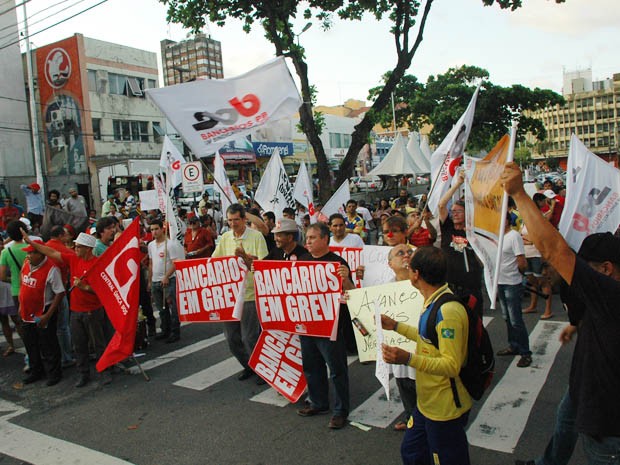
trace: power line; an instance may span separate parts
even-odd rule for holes
[[[49,26],[45,28],[14,41],[0,47],[0,51],[6,48],[19,43],[24,40],[28,40],[32,37],[65,22],[94,8],[108,1],[109,0],[103,0],[98,3],[80,11],[68,17]]]
[[[1,16],[17,8],[18,7],[30,2],[30,0],[26,0],[22,2],[22,3],[14,5],[14,6],[8,9],[1,12],[0,11],[0,16]]]
[[[31,19],[41,13],[45,11],[67,2],[72,0],[62,0],[50,6],[36,12],[30,15],[26,18],[16,24],[10,24],[1,28],[0,27],[0,32],[13,27],[17,26],[17,24],[26,24],[27,19]],[[30,27],[52,17],[57,15],[75,6],[86,0],[80,0],[74,4],[60,10],[36,21],[28,24]],[[13,31],[0,37],[0,40],[2,40],[13,35]]]

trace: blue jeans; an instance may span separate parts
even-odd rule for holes
[[[581,433],[584,451],[588,461],[588,465],[620,465],[620,437],[609,436],[596,439],[590,436]]]
[[[578,434],[575,428],[575,423],[577,411],[569,395],[568,386],[559,404],[557,410],[557,414],[555,427],[553,435],[546,448],[543,456],[536,459],[535,465],[568,465],[572,455],[578,438]]]
[[[58,317],[57,326],[57,331],[56,333],[59,343],[61,349],[62,361],[66,363],[74,361],[71,336],[70,327],[70,312],[67,297],[64,296],[57,310]]]
[[[327,338],[307,336],[300,336],[304,375],[307,381],[308,393],[313,408],[324,410],[329,410],[329,388],[327,374],[327,367],[329,367],[330,377],[334,386],[335,396],[333,414],[347,417],[350,409],[349,383],[347,358],[344,338],[339,334],[336,341],[331,341]]]
[[[176,299],[176,278],[170,277],[168,286],[164,289],[161,282],[152,282],[151,289],[151,294],[153,310],[159,312],[162,332],[166,334],[180,335],[180,323],[177,310]],[[165,298],[165,306],[164,303],[164,296]]]
[[[401,445],[401,456],[404,465],[430,465],[434,464],[449,465],[470,465],[467,439],[465,429],[468,419],[469,411],[454,420],[442,421],[434,421],[427,418],[416,407],[413,414],[413,426],[407,429]]]
[[[498,284],[498,297],[502,312],[503,317],[506,321],[509,345],[511,349],[521,355],[531,355],[527,329],[523,321],[521,305],[521,292],[522,284],[508,285]]]

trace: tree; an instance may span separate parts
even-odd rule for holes
[[[473,125],[468,144],[471,151],[488,150],[493,147],[499,138],[510,130],[513,118],[519,120],[517,138],[522,141],[525,134],[529,132],[541,141],[546,139],[546,131],[541,121],[529,116],[527,111],[532,111],[559,104],[564,104],[564,98],[552,91],[538,88],[532,89],[519,85],[504,87],[496,85],[489,81],[489,72],[476,66],[463,66],[459,68],[451,68],[444,74],[429,77],[426,84],[419,84],[414,76],[405,76],[396,89],[395,94],[405,97],[403,108],[397,114],[398,124],[408,124],[414,131],[427,124],[433,126],[430,136],[431,143],[439,144],[465,110],[474,92],[478,82],[482,82],[477,102]],[[384,120],[388,110],[384,109],[379,120]],[[370,98],[376,89],[369,89]],[[414,92],[411,82],[416,83]]]
[[[526,166],[530,164],[532,159],[531,152],[530,148],[526,145],[522,145],[514,149],[514,161],[520,165],[521,167]]]
[[[276,55],[290,57],[300,80],[303,103],[300,108],[300,122],[316,156],[318,176],[321,180],[331,179],[331,174],[311,106],[311,90],[304,48],[295,41],[292,20],[298,16],[300,2],[289,0],[274,1],[270,0],[257,1],[239,0],[158,0],[168,6],[168,21],[178,23],[196,32],[202,29],[208,19],[223,27],[227,17],[241,19],[244,24],[243,28],[247,33],[254,24],[260,24],[265,32],[265,36],[275,47]],[[361,20],[367,13],[378,20],[387,15],[393,24],[391,31],[396,49],[396,64],[388,75],[382,90],[378,92],[371,108],[355,128],[348,151],[341,164],[337,174],[336,185],[340,184],[353,174],[358,154],[366,142],[376,120],[376,115],[389,103],[391,94],[406,72],[423,39],[424,28],[434,0],[395,0],[389,1],[351,0],[346,3],[342,0],[309,0],[303,4],[308,7],[301,13],[305,19],[316,18],[325,29],[331,27],[333,13],[346,20]],[[482,0],[485,5],[497,4],[502,8],[516,9],[521,6],[521,0]],[[320,195],[321,201],[326,201],[331,194],[331,189],[321,189]]]

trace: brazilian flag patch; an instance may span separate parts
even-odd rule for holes
[[[454,339],[455,332],[454,329],[449,328],[445,328],[441,330],[441,334],[442,338],[449,339]]]

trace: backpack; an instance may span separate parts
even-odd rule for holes
[[[480,400],[484,392],[489,386],[493,378],[495,362],[493,350],[489,335],[482,322],[482,318],[471,308],[475,306],[450,293],[445,293],[433,302],[427,322],[426,333],[432,344],[438,349],[438,336],[436,330],[437,313],[443,304],[455,301],[461,304],[466,310],[469,323],[467,354],[466,360],[459,373],[461,381],[473,399]],[[461,405],[454,378],[449,378],[456,406],[460,409]]]

